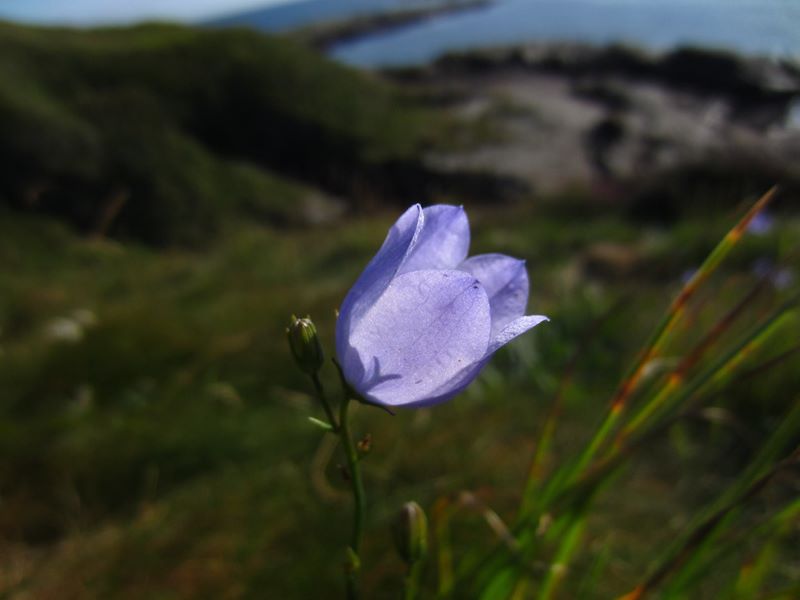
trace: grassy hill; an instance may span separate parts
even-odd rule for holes
[[[419,145],[440,134],[436,113],[366,75],[338,67],[284,40],[238,31],[217,32],[158,25],[116,30],[44,30],[2,25],[0,29],[0,497],[0,597],[19,600],[34,598],[342,598],[342,571],[350,505],[333,441],[306,421],[321,412],[287,351],[284,328],[290,313],[313,315],[327,349],[333,348],[334,310],[383,239],[398,210],[363,211],[321,227],[288,227],[304,218],[298,208],[317,188],[344,195],[352,206],[424,199],[408,193],[408,172],[426,176],[413,158]],[[510,524],[554,398],[563,398],[546,472],[566,462],[589,439],[620,379],[670,300],[751,199],[729,193],[716,214],[683,214],[668,226],[631,220],[626,207],[592,202],[581,191],[511,206],[466,203],[472,226],[472,253],[500,252],[526,259],[532,283],[529,312],[549,315],[551,322],[503,349],[464,394],[443,406],[395,415],[358,406],[353,430],[373,437],[373,450],[363,464],[369,499],[363,560],[365,597],[394,599],[406,570],[391,548],[390,522],[401,503],[414,498],[433,515],[438,502],[469,489]],[[678,423],[650,442],[599,497],[562,596],[602,600],[629,591],[703,506],[730,485],[799,396],[800,372],[796,312],[742,360],[743,377],[713,387],[708,415]],[[688,307],[664,356],[646,378],[654,389],[708,328],[734,310],[740,317],[720,338],[727,345],[797,291],[797,244],[800,221],[790,205],[757,232],[745,233],[733,253]],[[498,540],[475,511],[466,511],[451,522],[453,554],[459,565],[474,563]],[[737,542],[697,589],[697,597],[716,597],[752,565],[751,547]],[[770,546],[769,584],[777,588],[800,581],[796,528]],[[745,511],[741,523],[748,528],[798,492],[797,477],[787,477]],[[432,562],[424,578],[426,597],[434,597],[437,583]],[[329,361],[321,374],[331,391],[337,377]],[[675,195],[689,187],[675,178]],[[556,560],[548,544],[542,560]]]
[[[213,31],[164,25],[147,25],[126,29],[73,30],[35,29],[0,23],[0,203],[17,208],[58,214],[84,231],[136,238],[155,243],[199,243],[217,230],[222,219],[238,213],[280,224],[303,219],[298,205],[307,185],[320,186],[335,194],[349,195],[355,189],[368,189],[384,166],[405,160],[431,129],[427,113],[381,82],[328,61],[298,44],[244,30]]]
[[[331,441],[305,419],[319,413],[306,382],[290,362],[283,329],[290,312],[312,313],[328,348],[332,347],[335,308],[382,238],[394,215],[355,219],[318,229],[284,229],[242,224],[202,252],[88,240],[53,219],[14,214],[0,211],[0,470],[0,594],[10,598],[263,597],[264,589],[281,598],[342,597],[339,551],[347,534],[349,504]],[[370,496],[365,563],[368,598],[396,598],[404,567],[391,548],[389,522],[399,504],[413,497],[429,509],[437,499],[464,489],[477,490],[505,518],[511,518],[533,451],[566,364],[583,348],[571,375],[553,455],[555,465],[587,440],[619,377],[679,284],[681,273],[697,264],[725,230],[725,221],[687,220],[668,235],[627,222],[614,212],[586,213],[576,227],[574,213],[533,207],[480,210],[472,206],[473,252],[499,251],[526,258],[533,283],[530,309],[552,317],[547,327],[512,344],[486,368],[479,381],[456,400],[431,410],[402,412],[394,417],[366,408],[356,412],[355,429],[374,437],[374,450],[364,465]],[[598,547],[614,558],[586,598],[613,598],[635,583],[662,546],[683,529],[691,514],[732,481],[760,441],[773,430],[800,390],[798,356],[726,390],[713,401],[734,424],[687,424],[656,440],[602,498],[591,525],[580,568],[592,562]],[[717,321],[758,278],[751,266],[761,259],[789,262],[800,225],[795,217],[782,219],[768,235],[748,236],[692,310],[675,352],[694,344],[695,330]],[[465,516],[456,526],[458,557],[479,554],[495,538],[475,516]],[[796,344],[796,317],[747,361],[746,370]],[[747,327],[791,292],[767,283],[742,318]],[[790,558],[792,537],[781,554],[778,582],[797,577],[799,564]],[[619,271],[601,257],[608,244],[635,262]],[[725,564],[714,579],[720,587],[735,575],[735,565]],[[329,363],[322,374],[331,386],[336,378]],[[790,481],[776,499],[795,493]]]

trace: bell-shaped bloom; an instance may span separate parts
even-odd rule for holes
[[[547,319],[543,316],[524,316],[530,287],[524,261],[500,254],[485,254],[467,258],[470,240],[469,222],[462,207],[436,205],[425,208],[415,205],[408,209],[391,228],[381,248],[369,263],[343,301],[336,327],[336,349],[344,376],[350,386],[368,401],[387,406],[417,407],[431,405],[450,399],[468,386],[495,352],[508,342]]]

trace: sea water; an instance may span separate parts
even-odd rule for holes
[[[398,66],[424,63],[447,51],[538,41],[571,41],[601,44],[616,42],[629,44],[652,50],[665,50],[679,46],[692,46],[730,50],[750,55],[761,55],[800,60],[800,0],[497,0],[484,8],[437,16],[404,28],[375,34],[335,46],[331,53],[336,59],[358,66]]]

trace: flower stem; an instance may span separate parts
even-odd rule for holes
[[[324,409],[330,425],[331,425],[333,432],[337,432],[339,428],[333,411],[324,392],[324,390],[317,373],[310,375],[317,395]]]
[[[423,562],[422,560],[416,560],[409,566],[409,570],[405,579],[405,587],[404,600],[415,600],[419,597],[420,581],[422,572]]]
[[[366,502],[363,484],[359,467],[359,458],[350,431],[350,425],[348,419],[348,410],[351,399],[345,395],[340,408],[339,433],[346,460],[354,497],[354,512],[353,527],[350,548],[354,556],[347,568],[347,595],[350,600],[358,599],[358,578],[360,566],[360,559],[359,555],[364,526],[366,507]]]

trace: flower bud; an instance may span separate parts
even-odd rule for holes
[[[399,554],[409,565],[424,559],[427,553],[428,533],[427,519],[425,513],[418,503],[412,501],[405,503],[395,520],[393,526],[394,541]]]
[[[316,374],[322,366],[324,361],[324,355],[315,326],[309,317],[299,319],[293,315],[291,322],[286,331],[291,351],[297,364],[301,370],[310,375]]]

